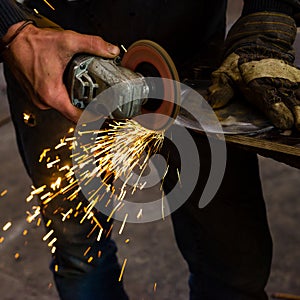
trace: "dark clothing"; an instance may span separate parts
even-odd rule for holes
[[[0,39],[5,35],[9,27],[16,23],[26,19],[26,13],[16,5],[15,1],[11,0],[4,0],[0,1],[0,15],[1,13],[0,22]]]
[[[272,246],[260,182],[256,155],[228,147],[226,172],[221,186],[212,202],[203,209],[198,209],[198,202],[210,171],[209,146],[204,138],[192,133],[198,147],[201,164],[201,172],[198,183],[189,200],[172,215],[176,239],[180,250],[188,263],[191,274],[190,281],[190,300],[267,300],[264,288],[269,275],[272,252]],[[50,2],[56,7],[55,14],[41,1],[30,1],[31,5],[66,29],[73,29],[80,32],[97,34],[109,41],[127,46],[139,39],[151,39],[159,43],[168,51],[183,75],[194,64],[202,64],[217,65],[219,56],[215,55],[220,49],[225,31],[225,15],[226,1],[217,0],[207,1],[192,0],[180,1],[81,1],[69,2],[59,0]],[[52,226],[58,237],[56,254],[52,265],[58,265],[58,270],[53,270],[57,287],[62,299],[80,300],[85,299],[121,300],[128,298],[117,278],[120,272],[115,253],[116,247],[109,237],[97,243],[95,234],[87,240],[86,235],[90,230],[90,224],[79,225],[77,219],[73,218],[62,223],[60,217],[53,216],[53,211],[65,206],[70,207],[84,200],[80,195],[71,203],[64,201],[59,197],[47,206],[42,206],[42,211],[45,221],[49,218],[53,219]],[[53,110],[41,111],[33,105],[16,85],[15,81],[7,72],[8,92],[12,116],[16,129],[19,148],[28,171],[35,185],[39,186],[49,181],[54,174],[42,164],[38,163],[39,157],[43,149],[53,147],[73,124]],[[166,193],[177,180],[177,170],[178,158],[174,153],[171,146],[166,141],[162,153],[171,153],[169,162],[170,170],[166,179],[165,187]],[[103,255],[89,264],[83,253],[89,245],[93,254],[103,250]],[[23,112],[32,113],[36,116],[36,126],[30,127],[23,122]],[[59,153],[62,161],[69,162],[70,153],[64,152]],[[98,219],[104,223],[106,219],[98,212]]]

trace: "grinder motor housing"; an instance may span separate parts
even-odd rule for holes
[[[72,103],[78,108],[83,109],[102,92],[110,87],[119,84],[121,87],[111,100],[114,101],[116,109],[112,112],[109,112],[108,116],[113,119],[126,119],[148,113],[157,114],[152,120],[150,127],[155,130],[162,130],[167,128],[170,124],[170,117],[174,121],[179,111],[180,92],[178,83],[179,77],[176,68],[172,60],[164,49],[154,42],[146,40],[142,40],[133,44],[124,55],[121,62],[116,59],[107,59],[99,57],[82,54],[75,57],[71,62],[66,75],[66,83]],[[165,100],[153,99],[149,97],[155,89],[151,81],[147,80],[152,77],[161,78],[161,86]],[[140,124],[146,127],[150,124]]]

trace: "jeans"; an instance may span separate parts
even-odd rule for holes
[[[223,180],[214,198],[208,205],[201,209],[198,206],[199,199],[206,184],[211,165],[210,158],[210,148],[205,137],[190,131],[198,148],[200,160],[200,170],[197,184],[189,199],[177,210],[171,215],[177,244],[188,265],[190,273],[189,283],[190,289],[190,300],[264,300],[268,298],[264,291],[270,272],[272,253],[272,241],[267,220],[266,211],[260,180],[257,157],[255,153],[247,152],[227,144],[227,164]],[[165,152],[171,151],[174,155],[168,155],[171,168],[165,180],[165,190],[166,194],[172,189],[177,177],[178,160],[175,149],[172,150],[172,145],[165,145]]]

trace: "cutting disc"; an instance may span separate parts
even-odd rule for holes
[[[141,74],[146,80],[150,89],[150,96],[142,107],[142,115],[138,121],[146,127],[156,130],[162,130],[168,128],[175,120],[179,112],[180,96],[179,77],[174,63],[169,55],[161,46],[154,42],[149,40],[139,40],[131,45],[123,56],[121,65],[133,71]],[[151,80],[153,77],[162,79],[160,80]],[[158,95],[160,97],[154,97]]]

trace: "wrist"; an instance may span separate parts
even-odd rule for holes
[[[16,23],[9,27],[5,35],[2,37],[1,42],[4,44],[6,44],[11,38],[17,30],[19,27],[23,25],[25,21],[21,21],[17,23]]]
[[[2,38],[0,41],[0,53],[1,53],[8,49],[9,47],[14,41],[16,39],[20,36],[24,34],[26,34],[26,32],[30,30],[30,26],[33,27],[34,22],[31,20],[26,20],[16,23],[9,27],[8,31],[7,32]]]

